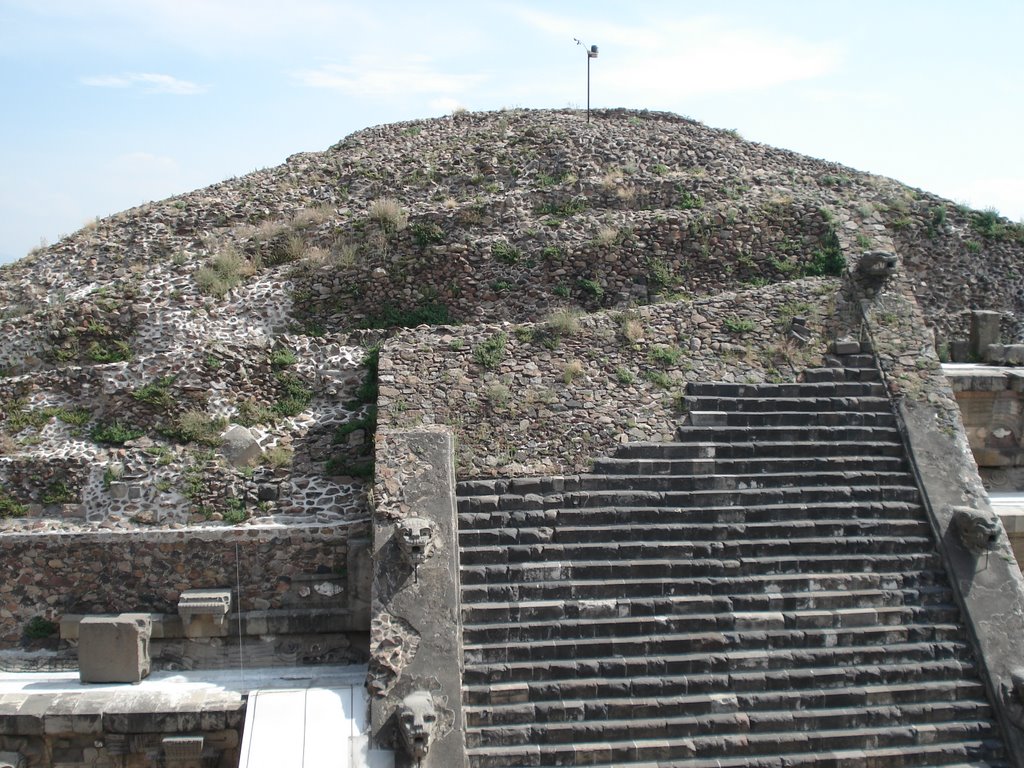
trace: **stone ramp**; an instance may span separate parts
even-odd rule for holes
[[[675,443],[627,445],[615,456],[596,461],[591,474],[571,477],[467,481],[458,486],[465,665],[463,695],[467,745],[472,766],[640,765],[653,766],[1005,766],[1003,745],[897,431],[895,419],[870,355],[850,355],[833,367],[809,370],[801,384],[695,384],[687,392],[688,415]]]
[[[361,685],[350,685],[327,688],[281,689],[252,690],[247,699],[245,724],[240,752],[239,768],[393,768],[394,760],[391,752],[368,749],[367,696]]]

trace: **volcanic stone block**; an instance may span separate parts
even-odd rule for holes
[[[971,311],[970,334],[970,354],[974,360],[983,360],[989,346],[1000,342],[1000,327],[1002,315],[1000,312],[981,310]]]
[[[231,605],[231,591],[227,589],[194,589],[184,591],[179,595],[178,610],[186,637],[193,639],[204,637],[222,637],[227,635],[229,629],[226,617]]]
[[[149,644],[152,628],[151,619],[148,614],[121,614],[116,616],[91,616],[83,618],[79,626],[79,657],[80,677],[81,683],[137,683],[150,674]]]

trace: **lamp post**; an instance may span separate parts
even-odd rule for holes
[[[588,48],[584,47],[587,53],[587,122],[590,123],[590,60],[598,57],[598,46],[592,45]],[[578,39],[574,39],[577,45],[583,45],[583,43]]]

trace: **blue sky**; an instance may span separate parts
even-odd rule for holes
[[[0,262],[18,258],[42,241],[52,242],[96,217],[281,162],[294,152],[324,149],[353,131],[374,124],[448,114],[457,106],[475,110],[584,106],[587,58],[572,38],[599,45],[600,57],[592,62],[592,105],[668,110],[720,127],[737,129],[744,137],[879,173],[977,207],[995,207],[1015,221],[1024,217],[1024,58],[1019,54],[1024,5],[1020,0],[943,0],[719,2],[574,2],[352,2],[340,0],[0,0],[0,86],[5,110],[0,129]]]

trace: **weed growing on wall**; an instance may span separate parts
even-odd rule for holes
[[[492,369],[498,366],[505,357],[508,337],[506,333],[500,332],[473,347],[473,360],[478,364],[487,369]]]

